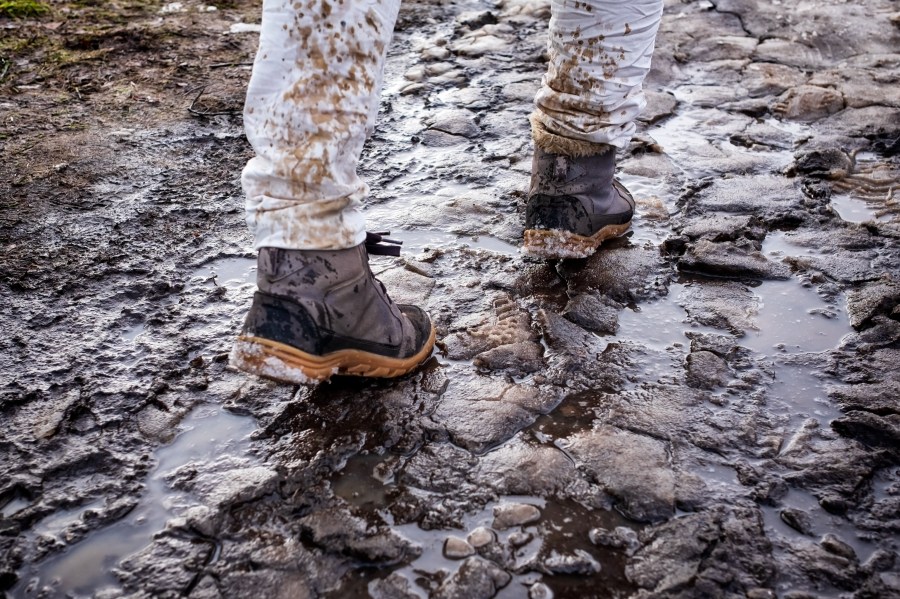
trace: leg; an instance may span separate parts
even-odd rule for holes
[[[315,0],[299,3],[294,0],[264,0],[260,44],[249,86],[244,115],[246,134],[257,155],[244,168],[242,181],[246,196],[247,221],[256,239],[255,246],[289,249],[334,249],[354,247],[365,239],[365,224],[357,208],[369,189],[355,172],[363,144],[377,114],[384,61],[399,7],[399,0]]]
[[[243,171],[247,219],[259,251],[258,292],[231,354],[231,364],[244,371],[276,380],[297,384],[328,379],[333,373],[392,378],[409,372],[430,355],[436,334],[427,315],[416,306],[396,306],[369,269],[364,220],[358,208],[368,189],[355,171],[363,144],[377,113],[385,55],[399,7],[399,0],[265,0],[260,45],[251,79],[245,111],[245,129],[256,154]]]
[[[593,253],[603,240],[622,234],[629,228],[634,206],[631,195],[613,179],[616,150],[626,146],[635,130],[634,120],[646,104],[641,86],[648,72],[662,10],[662,0],[553,0],[550,30],[550,65],[535,100],[536,108],[531,118],[535,149],[531,187],[526,215],[525,252],[549,258],[586,257]]]

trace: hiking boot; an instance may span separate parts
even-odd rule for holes
[[[264,248],[259,250],[257,283],[258,287],[241,333],[235,343],[230,356],[231,365],[246,372],[279,381],[297,384],[326,380],[335,374],[371,377],[397,377],[410,372],[430,356],[435,340],[435,330],[427,314],[416,306],[395,304],[369,269],[366,243],[352,248],[340,250],[291,250]]]
[[[630,227],[635,205],[632,195],[614,178],[615,164],[615,149],[611,147],[599,155],[572,157],[549,153],[536,146],[532,167],[532,176],[526,208],[526,222],[524,236],[523,253],[541,258],[586,258],[593,254],[603,241],[623,235]]]

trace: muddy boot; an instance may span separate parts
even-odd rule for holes
[[[260,249],[258,261],[258,288],[241,334],[237,339],[230,356],[231,365],[249,373],[284,382],[299,384],[326,380],[334,374],[373,377],[396,377],[410,372],[429,356],[435,341],[435,330],[427,314],[416,306],[395,304],[370,270],[365,243],[353,248],[331,251]]]
[[[593,254],[603,241],[624,234],[630,227],[635,205],[632,195],[614,178],[615,164],[615,149],[610,147],[608,151],[599,155],[574,158],[547,152],[536,146],[533,160],[531,184],[527,203],[523,253],[541,258],[586,258]]]

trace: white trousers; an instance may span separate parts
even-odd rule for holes
[[[255,152],[242,174],[248,224],[255,237],[255,247],[294,249],[338,249],[356,246],[365,239],[365,222],[359,208],[369,189],[356,172],[359,155],[377,116],[385,55],[399,9],[399,0],[264,0],[260,44],[253,68],[244,111],[245,132]],[[641,84],[648,71],[663,0],[551,0],[550,65],[537,97],[532,122],[551,138],[624,147],[634,132],[634,120],[644,105]]]

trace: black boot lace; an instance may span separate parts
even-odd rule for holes
[[[390,239],[385,237],[391,233],[388,231],[386,232],[366,232],[365,247],[366,251],[370,255],[399,256],[401,250],[400,246],[403,242],[399,240]]]

